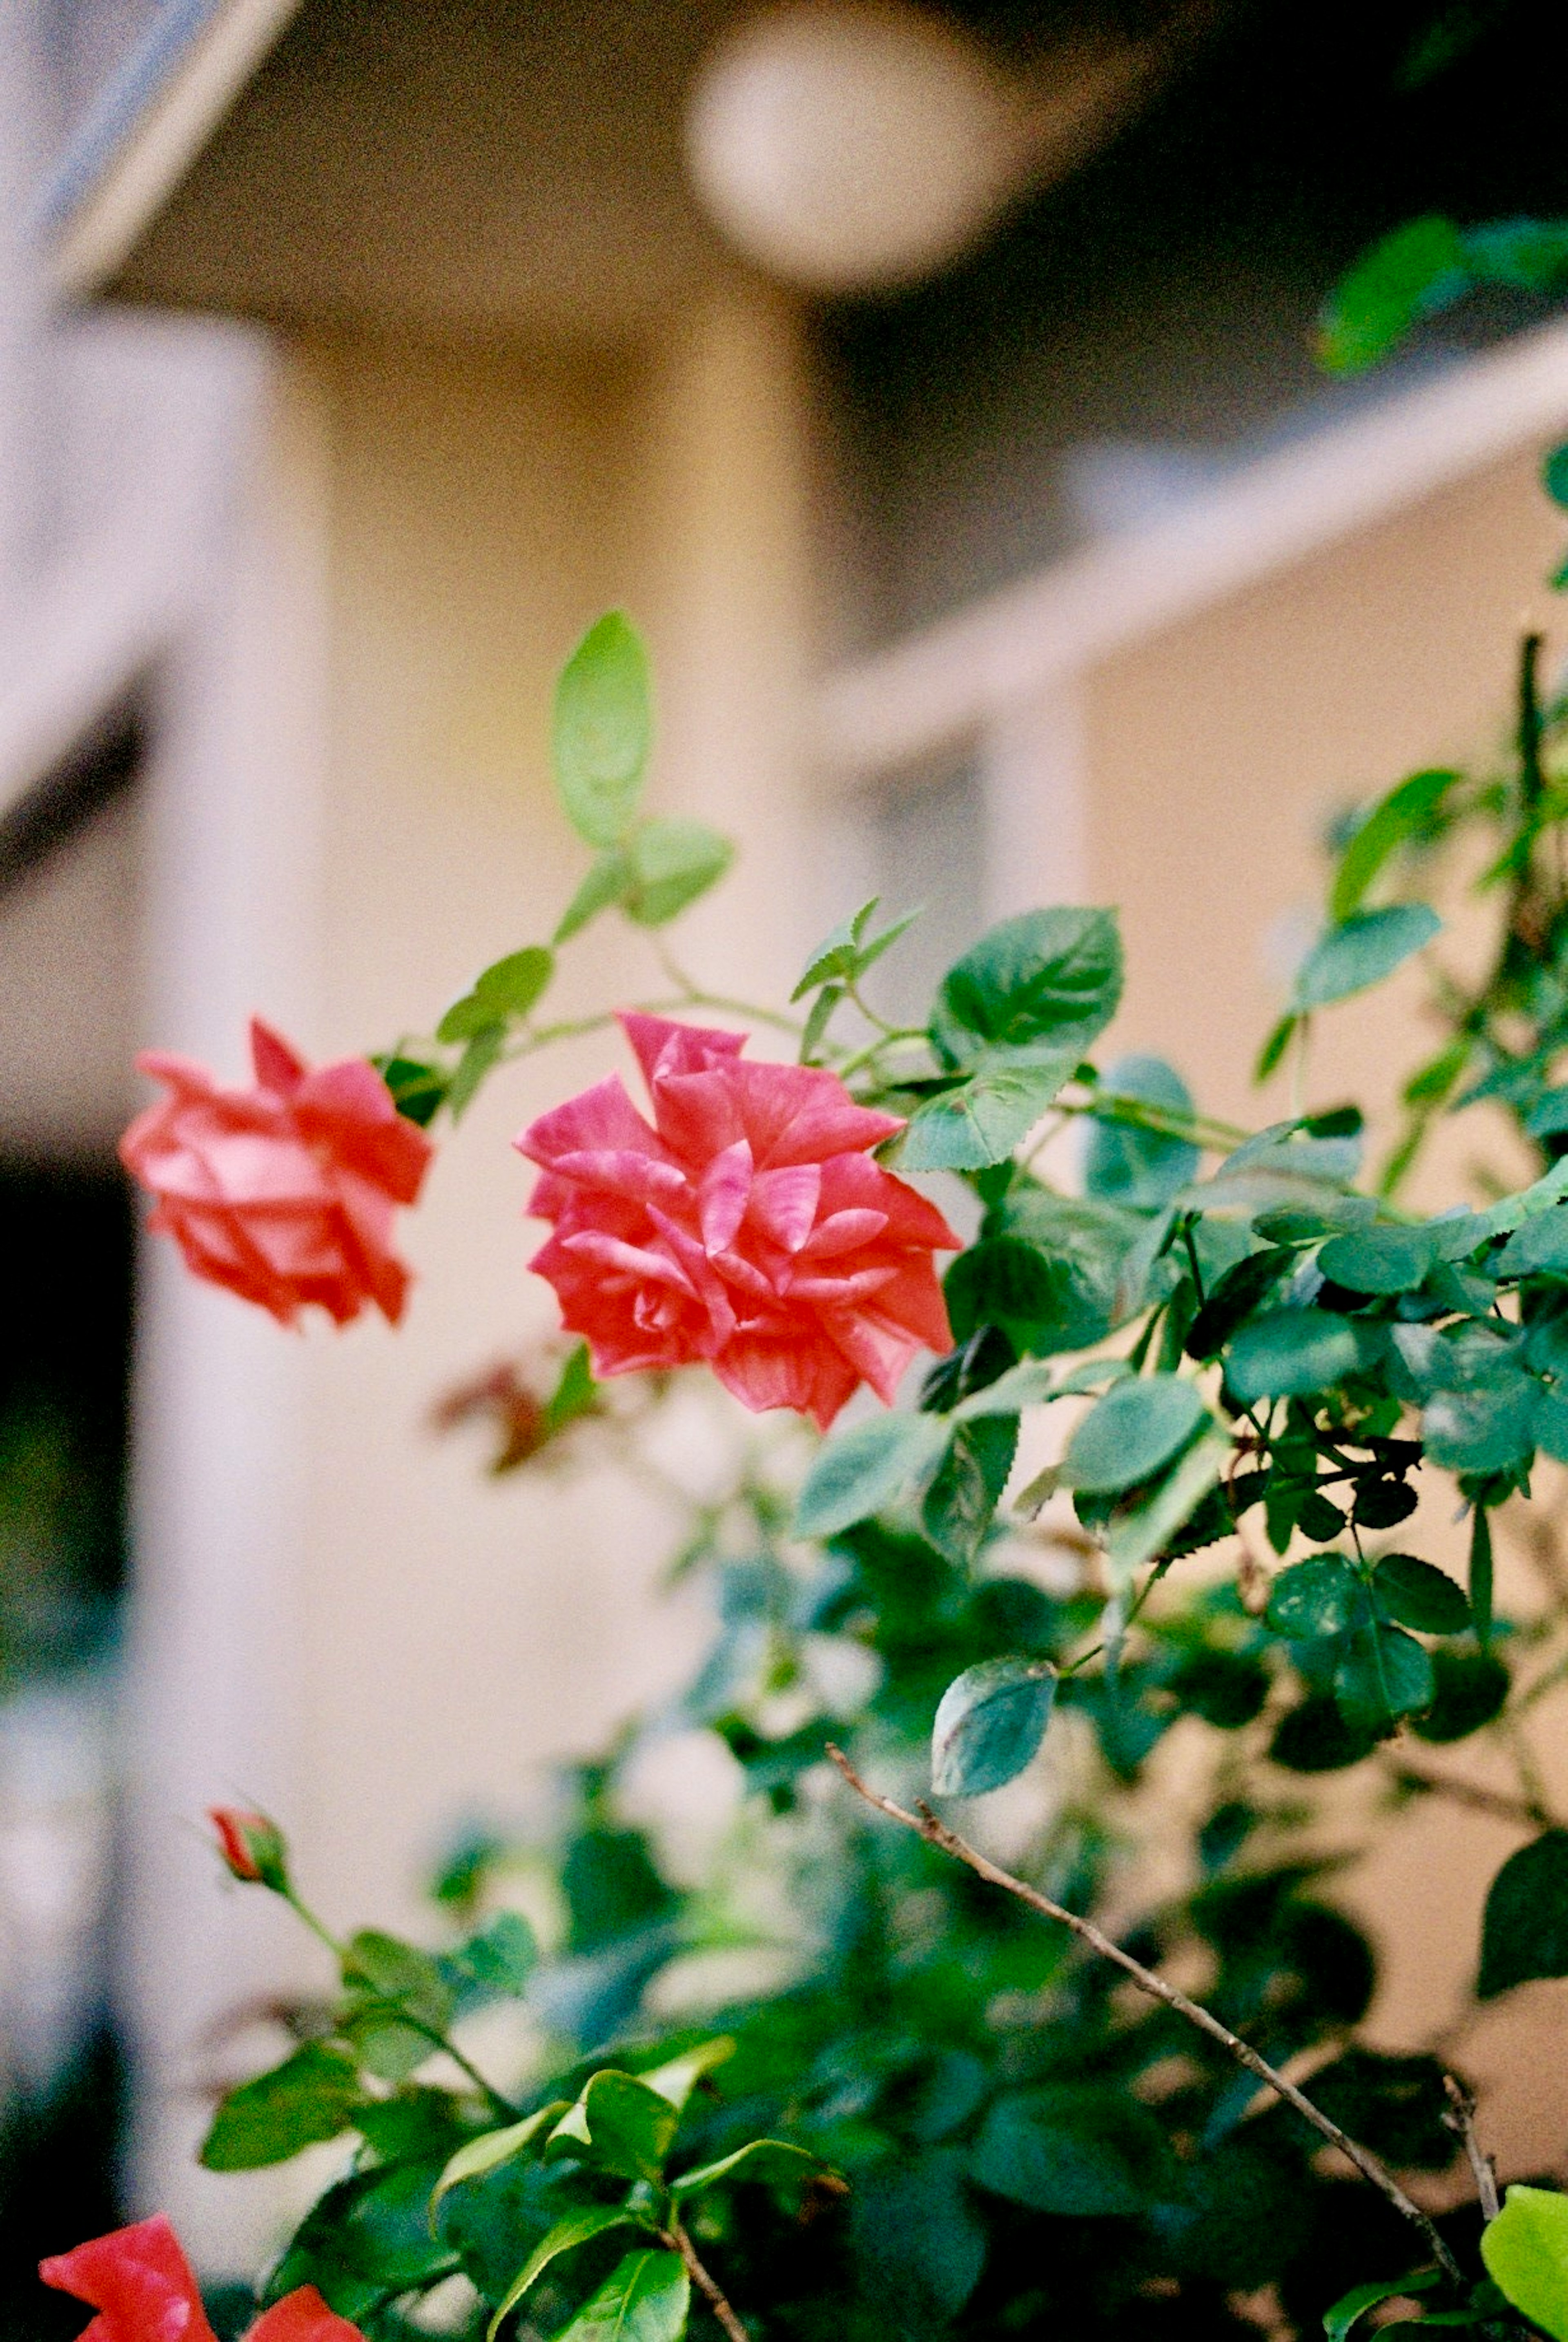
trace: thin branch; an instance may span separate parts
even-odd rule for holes
[[[1533,1798],[1512,1796],[1456,1777],[1433,1775],[1407,1764],[1386,1763],[1382,1767],[1387,1778],[1402,1789],[1438,1795],[1474,1810],[1523,1827],[1544,1828],[1555,1826],[1551,1812]]]
[[[698,2256],[688,2234],[678,2217],[673,2217],[667,2233],[669,2242],[679,2253],[690,2277],[708,2303],[715,2317],[731,2342],[752,2342],[747,2328]]]
[[[1407,2220],[1418,2228],[1443,2274],[1457,2287],[1464,2282],[1459,2266],[1431,2218],[1415,2204],[1377,2157],[1347,2134],[1260,2054],[1203,2007],[1130,1955],[1091,1921],[1064,1907],[995,1864],[940,1821],[924,1804],[913,1814],[875,1792],[860,1777],[840,1749],[830,1744],[825,1751],[850,1786],[867,1803],[1044,1916],[1066,1927],[1094,1952],[1124,1970],[1144,1992],[1165,2004],[1213,2040],[1336,2147]]]
[[[1472,2170],[1483,2215],[1488,2224],[1499,2215],[1500,2204],[1495,2168],[1493,2159],[1482,2150],[1475,2125],[1475,2101],[1473,2096],[1452,2074],[1444,2074],[1443,2084],[1451,2110],[1443,2117],[1443,2124],[1459,2137]]]

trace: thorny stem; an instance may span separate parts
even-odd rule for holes
[[[679,2253],[690,2277],[708,2303],[715,2317],[732,2342],[751,2342],[748,2330],[716,2282],[699,2257],[686,2230],[677,2216],[673,2216],[666,2235],[669,2245]]]
[[[1065,1908],[995,1864],[940,1821],[924,1803],[913,1814],[868,1787],[837,1747],[829,1743],[826,1753],[853,1789],[868,1804],[1044,1916],[1066,1927],[1094,1952],[1124,1970],[1143,1991],[1168,2006],[1223,2048],[1337,2148],[1422,2235],[1443,2274],[1457,2287],[1464,2283],[1460,2267],[1431,2218],[1417,2206],[1377,2157],[1348,2135],[1267,2060],[1205,2008],[1134,1957],[1091,1921]]]

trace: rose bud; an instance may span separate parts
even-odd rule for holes
[[[863,1381],[890,1404],[904,1370],[921,1347],[945,1353],[953,1340],[932,1254],[962,1247],[939,1210],[872,1158],[871,1150],[904,1126],[900,1118],[858,1106],[836,1075],[824,1069],[743,1059],[744,1036],[630,1013],[620,1019],[647,1081],[654,1119],[650,1126],[614,1076],[535,1120],[514,1143],[542,1171],[528,1208],[554,1230],[530,1265],[555,1288],[566,1328],[587,1336],[598,1376],[704,1362],[748,1408],[793,1407],[825,1429]]]
[[[213,1808],[208,1815],[217,1837],[219,1854],[232,1876],[245,1883],[260,1883],[275,1892],[287,1893],[286,1846],[279,1827],[265,1816],[245,1809]]]

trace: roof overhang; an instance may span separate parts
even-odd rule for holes
[[[73,135],[41,197],[39,220],[57,289],[72,296],[90,295],[113,276],[192,165],[231,105],[302,5],[302,0],[165,0],[152,28],[134,47]]]

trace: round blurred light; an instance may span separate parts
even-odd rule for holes
[[[941,22],[900,0],[794,0],[744,21],[710,53],[694,90],[687,122],[688,162],[694,184],[716,225],[744,254],[778,277],[822,294],[894,288],[924,276],[970,245],[1030,173],[1033,144],[1025,105],[973,45]]]

